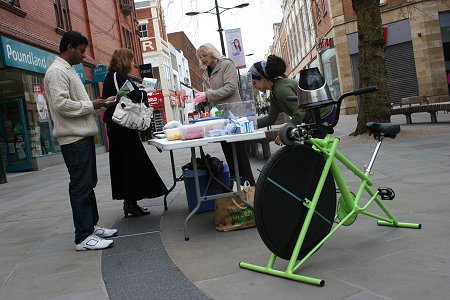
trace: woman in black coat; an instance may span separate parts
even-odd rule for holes
[[[147,210],[138,206],[137,201],[146,198],[155,198],[169,193],[167,189],[147,154],[143,146],[139,136],[139,131],[124,127],[114,122],[112,118],[115,109],[115,105],[107,108],[104,114],[104,121],[107,126],[107,134],[109,142],[109,153],[110,171],[112,194],[113,199],[124,200],[123,208],[125,217],[129,214],[136,216],[141,216],[149,214]],[[127,79],[132,83],[135,90],[127,95],[134,102],[140,102],[143,96],[144,102],[148,107],[147,93],[138,89],[130,79],[127,74],[132,70],[133,62],[133,54],[129,49],[121,48],[114,51],[104,83],[102,95],[104,99],[117,93],[114,77],[115,72],[116,76],[117,85],[120,89]]]

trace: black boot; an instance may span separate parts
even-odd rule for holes
[[[141,208],[135,201],[125,201],[123,206],[124,214],[125,218],[127,218],[129,214],[136,217],[140,216],[144,216],[150,214],[150,212]]]

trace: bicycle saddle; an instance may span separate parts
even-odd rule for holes
[[[371,134],[374,134],[375,137],[383,136],[391,138],[395,138],[396,136],[400,131],[400,125],[395,123],[380,123],[370,122],[366,124],[366,128],[370,131]]]

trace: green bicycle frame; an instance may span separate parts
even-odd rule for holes
[[[324,286],[325,282],[321,279],[295,274],[296,271],[348,220],[356,215],[361,214],[377,219],[377,225],[396,227],[420,229],[422,225],[415,223],[407,223],[399,222],[384,204],[378,195],[378,191],[374,191],[371,187],[374,183],[370,178],[370,166],[363,172],[356,166],[338,150],[340,140],[328,134],[324,139],[319,139],[315,138],[309,139],[306,142],[312,145],[315,150],[323,154],[326,160],[323,170],[312,199],[305,199],[304,204],[308,209],[302,228],[287,267],[285,271],[277,270],[273,268],[277,256],[272,253],[267,265],[264,267],[243,262],[240,262],[239,267],[254,271],[319,286]],[[330,170],[349,212],[316,246],[299,261],[296,260],[298,256],[310,224],[327,176]],[[355,174],[361,181],[355,195],[352,194],[346,181],[338,165],[338,161]],[[368,208],[374,201],[387,216],[383,216],[367,211]],[[371,197],[364,206],[360,206],[360,201],[365,191]],[[383,141],[379,139],[374,155]]]

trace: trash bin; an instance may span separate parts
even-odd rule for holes
[[[184,181],[189,211],[190,213],[196,206],[196,202],[197,197],[195,189],[194,172],[193,170],[185,169],[183,172]],[[206,187],[210,178],[210,177],[206,170],[198,169],[200,192],[204,196]],[[209,200],[201,203],[199,210],[195,213],[209,212],[207,211],[214,211],[215,200]],[[223,172],[219,178],[221,182],[227,186],[230,186],[229,170],[228,165],[224,163],[223,166]],[[224,192],[222,186],[218,184],[214,185],[212,180],[206,194],[207,195],[212,195]]]

